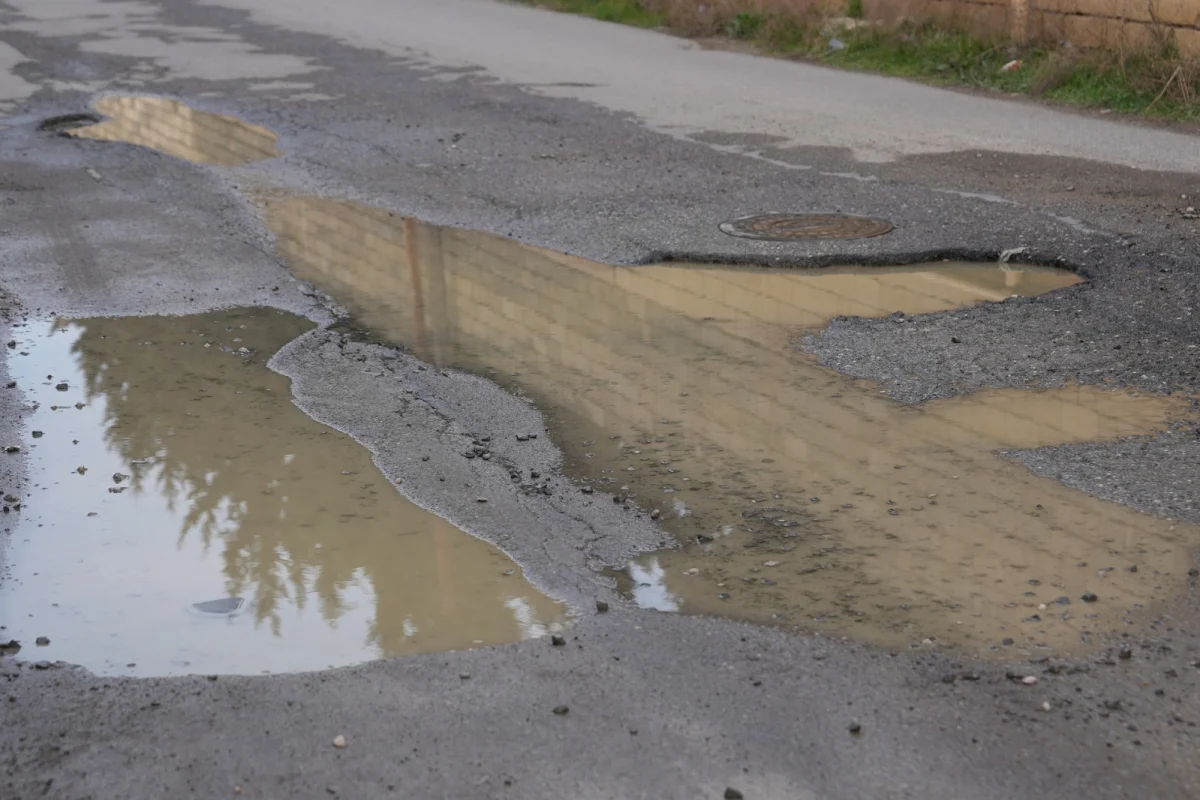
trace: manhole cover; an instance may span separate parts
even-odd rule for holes
[[[77,113],[51,117],[44,120],[38,125],[38,130],[44,132],[61,133],[99,123],[101,119],[98,115],[89,113]]]
[[[772,241],[787,241],[801,239],[847,239],[876,237],[890,232],[894,227],[889,221],[854,215],[834,213],[789,214],[783,213],[770,213],[746,216],[722,223],[719,230],[729,235],[738,237]]]

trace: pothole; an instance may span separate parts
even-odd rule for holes
[[[79,664],[103,674],[260,673],[319,669],[400,654],[458,649],[540,636],[563,619],[564,608],[536,591],[506,555],[405,500],[352,438],[308,419],[292,402],[289,381],[265,366],[273,352],[312,326],[300,317],[268,310],[239,310],[189,317],[155,317],[39,322],[18,329],[9,371],[34,408],[28,419],[29,490],[7,489],[11,530],[6,555],[9,576],[0,588],[0,618],[27,655]]]
[[[98,123],[102,120],[99,116],[89,113],[76,113],[50,117],[42,121],[38,126],[39,131],[51,133],[62,133]]]
[[[231,166],[277,157],[277,134],[263,127],[245,122],[234,117],[199,111],[177,101],[164,98],[139,96],[105,96],[94,102],[94,108],[108,119],[83,127],[76,125],[63,131],[72,136],[102,141],[122,142],[157,150],[173,157],[196,163]]]
[[[593,502],[617,502],[652,516],[686,546],[642,558],[630,567],[630,595],[646,606],[790,625],[897,646],[930,641],[981,651],[1005,647],[1061,653],[1086,647],[1093,633],[1121,629],[1185,592],[1188,547],[1198,542],[1197,531],[1074,491],[995,454],[997,450],[1151,433],[1188,414],[1187,400],[1086,387],[986,392],[918,407],[903,406],[787,347],[789,337],[843,314],[867,316],[938,311],[1049,291],[1080,282],[1072,272],[1010,265],[943,263],[881,269],[771,270],[692,266],[616,267],[529,247],[496,236],[426,225],[373,208],[309,197],[268,202],[267,214],[282,253],[299,277],[322,287],[374,333],[406,346],[425,361],[477,372],[537,401],[566,457],[565,472],[594,491]]]
[[[894,227],[890,221],[855,215],[836,213],[768,213],[745,216],[722,223],[719,227],[721,231],[731,236],[770,241],[785,241],[815,239],[852,239],[877,237],[890,232]]]

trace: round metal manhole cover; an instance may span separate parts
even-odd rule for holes
[[[831,213],[812,213],[802,214],[780,213],[769,213],[745,216],[720,224],[720,231],[732,236],[769,241],[787,241],[809,239],[848,239],[876,237],[891,232],[895,226],[885,220],[847,214]]]

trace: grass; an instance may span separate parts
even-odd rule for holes
[[[693,18],[676,18],[661,9],[687,7],[695,4],[665,4],[658,0],[524,0],[532,4],[641,27],[664,27],[681,33],[712,33],[753,43],[768,53],[819,62],[843,68],[870,71],[948,86],[963,86],[1042,98],[1064,105],[1182,121],[1200,121],[1200,60],[1182,60],[1169,42],[1136,54],[1079,51],[1068,47],[1048,48],[999,41],[991,42],[929,24],[863,25],[831,33],[824,18],[813,15],[766,14],[753,11],[735,12],[723,19],[706,19],[702,26]],[[847,0],[845,17],[854,20],[863,18],[863,0]],[[1007,72],[1001,67],[1016,59],[1020,68]]]
[[[527,4],[536,5],[564,12],[582,14],[604,21],[620,23],[643,28],[653,28],[662,26],[666,21],[666,15],[649,9],[639,0],[533,0]]]

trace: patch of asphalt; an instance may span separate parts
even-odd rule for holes
[[[1200,524],[1200,429],[1193,422],[1177,425],[1169,432],[1157,437],[1136,437],[1109,442],[1074,444],[1028,450],[1007,451],[1003,454],[1020,462],[1037,475],[1057,480],[1069,486],[1109,500],[1127,505],[1147,514]],[[1138,464],[1137,470],[1129,470],[1129,464]]]
[[[292,378],[295,403],[313,418],[352,436],[372,452],[377,465],[409,499],[506,552],[521,565],[531,583],[577,609],[592,608],[596,598],[616,602],[611,581],[600,576],[600,567],[619,567],[632,555],[670,543],[645,514],[614,504],[608,495],[586,495],[560,475],[561,453],[549,439],[541,414],[530,404],[482,378],[429,366],[410,356],[383,346],[350,342],[344,334],[318,329],[290,343],[271,360],[272,368]]]
[[[213,169],[190,165],[141,148],[82,141],[37,131],[34,116],[0,133],[0,202],[4,203],[5,288],[17,295],[30,316],[59,315],[69,317],[196,313],[240,305],[266,305],[322,319],[315,295],[286,271],[269,250],[269,241],[256,226],[246,201],[228,188],[229,177]]]
[[[1190,697],[1200,690],[1200,671],[1181,653],[1162,654],[1131,642],[1129,659],[1112,652],[1103,661],[976,668],[935,653],[899,658],[868,649],[719,621],[616,611],[582,619],[559,648],[544,640],[450,654],[421,656],[320,673],[267,677],[99,679],[70,668],[35,669],[0,660],[5,716],[0,745],[4,797],[241,797],[666,798],[721,798],[730,787],[748,798],[979,800],[1149,797],[1184,800],[1200,789]]]

